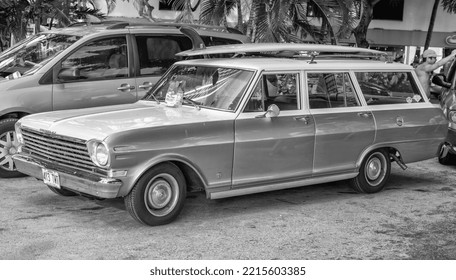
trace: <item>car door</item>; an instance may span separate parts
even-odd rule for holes
[[[315,121],[315,150],[313,172],[313,176],[318,176],[335,174],[343,172],[352,172],[355,170],[357,161],[364,149],[374,142],[375,134],[375,121],[372,114],[367,108],[362,106],[360,100],[355,92],[352,80],[348,71],[319,71],[319,72],[306,72],[307,92],[307,100],[310,111]]]
[[[54,69],[53,96],[53,110],[92,107],[136,102],[137,97],[135,80],[130,70],[131,60],[129,53],[130,46],[125,35],[114,36],[106,37],[91,41],[83,45],[61,61]]]
[[[367,81],[371,84],[381,84],[389,94],[385,95],[366,94],[367,90],[362,90],[367,106],[374,116],[376,123],[377,130],[375,143],[390,143],[398,148],[404,161],[407,162],[415,161],[415,157],[434,157],[438,147],[432,148],[434,141],[430,135],[438,135],[441,128],[440,111],[437,105],[431,106],[426,102],[425,97],[418,87],[418,83],[413,70],[392,71],[384,70],[378,71],[369,71],[355,72],[356,78],[358,82]]]
[[[311,175],[313,161],[315,124],[307,111],[302,109],[299,83],[300,73],[273,73],[263,74],[259,80],[243,111],[235,121],[235,138],[233,172],[233,188],[246,187],[254,183],[260,184],[289,179],[300,179]],[[280,114],[276,117],[265,117],[265,112],[270,104],[276,104],[280,110]]]

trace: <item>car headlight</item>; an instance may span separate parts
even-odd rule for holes
[[[110,163],[110,159],[109,150],[104,142],[102,142],[95,140],[90,140],[87,144],[90,156],[92,161],[98,166],[102,167],[106,167]]]
[[[19,143],[19,144],[23,145],[24,143],[24,141],[22,133],[21,127],[19,122],[16,122],[15,126],[16,138]]]

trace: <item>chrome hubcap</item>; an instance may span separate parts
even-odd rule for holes
[[[165,181],[164,181],[159,180],[156,184],[156,185],[152,187],[152,191],[148,193],[150,195],[149,199],[152,207],[157,209],[162,208],[171,200],[172,192],[170,185]]]
[[[155,216],[164,216],[170,213],[176,207],[179,197],[179,190],[178,183],[174,177],[168,174],[164,173],[156,176],[151,180],[146,188],[144,195],[145,204],[149,212]]]
[[[381,170],[381,161],[377,158],[373,158],[369,163],[367,169],[367,176],[369,179],[370,180],[375,180],[380,176]]]
[[[387,158],[381,153],[380,152],[376,152],[371,155],[366,164],[365,169],[365,175],[366,179],[371,186],[377,186],[381,184],[384,179],[386,175]]]
[[[17,153],[20,145],[18,141],[17,140],[16,133],[13,131],[8,131],[0,135],[0,168],[10,171],[14,171],[15,169],[14,163],[12,157],[13,155]]]

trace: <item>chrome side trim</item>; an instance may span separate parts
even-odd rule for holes
[[[209,194],[208,199],[218,199],[236,196],[239,196],[256,193],[272,191],[284,189],[300,187],[305,186],[331,182],[345,180],[353,178],[357,176],[359,172],[354,172],[352,173],[348,173],[328,176],[312,178],[304,179],[291,182],[279,183],[275,183],[271,184],[252,187],[248,187],[240,189],[232,189],[224,191],[213,192]]]

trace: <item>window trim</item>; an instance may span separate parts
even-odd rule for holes
[[[304,84],[305,90],[304,99],[306,108],[312,111],[317,110],[322,110],[327,111],[329,108],[333,111],[338,111],[353,110],[353,108],[359,108],[367,106],[367,104],[364,99],[360,90],[360,88],[355,76],[353,70],[344,69],[330,70],[323,70],[317,69],[319,70],[308,70],[304,71]],[[310,108],[310,101],[308,91],[309,93],[308,80],[308,73],[347,73],[351,81],[352,87],[354,94],[358,101],[359,106],[347,107],[342,107],[320,108]]]

